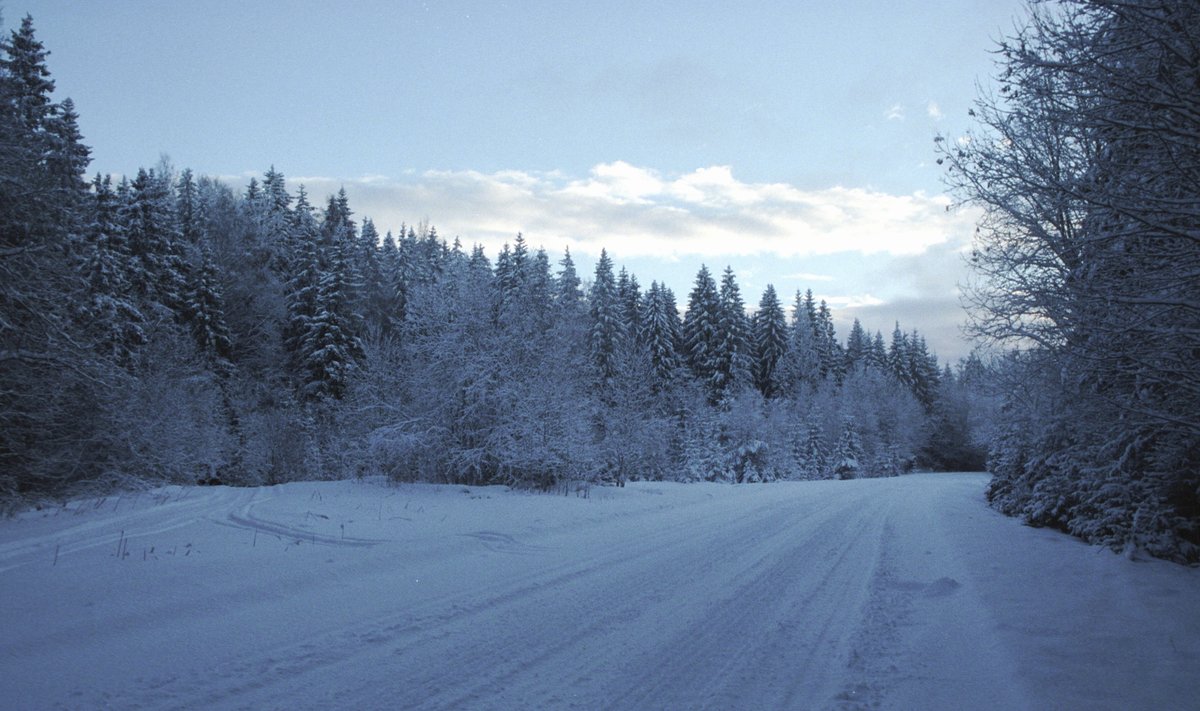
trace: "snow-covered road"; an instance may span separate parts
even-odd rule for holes
[[[488,488],[397,486],[366,482],[307,483],[255,490],[176,488],[27,514],[0,524],[0,597],[6,608],[0,642],[0,705],[13,709],[73,708],[428,709],[492,708],[729,709],[1196,708],[1200,685],[1200,571],[1158,562],[1133,562],[1051,532],[1028,529],[985,508],[982,475],[917,475],[898,479],[747,486],[635,484],[623,489],[592,489],[588,497],[535,495]]]

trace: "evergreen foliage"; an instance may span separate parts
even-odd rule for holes
[[[27,18],[4,44],[0,70],[0,419],[0,499],[33,498],[149,481],[188,482],[216,477],[230,484],[260,484],[381,472],[397,479],[549,488],[570,480],[621,483],[632,478],[757,482],[788,478],[887,475],[944,451],[957,463],[980,450],[978,434],[988,423],[977,403],[989,379],[988,367],[975,359],[946,377],[916,332],[901,335],[891,355],[856,323],[843,351],[828,305],[798,291],[790,324],[773,285],[766,288],[751,319],[731,267],[717,281],[701,266],[682,318],[673,292],[658,280],[646,288],[602,251],[586,295],[569,250],[552,272],[552,257],[519,234],[490,261],[481,246],[443,240],[432,225],[403,225],[382,237],[370,216],[355,217],[345,189],[314,207],[303,185],[292,192],[274,165],[243,188],[164,164],[124,180],[82,180],[89,158],[73,103],[55,103],[45,52]]]

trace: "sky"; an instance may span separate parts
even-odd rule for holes
[[[426,221],[446,238],[484,245],[491,257],[519,232],[557,261],[568,247],[582,272],[592,268],[602,248],[647,286],[654,279],[671,286],[682,306],[702,263],[716,273],[732,266],[747,304],[754,306],[769,283],[789,302],[797,290],[809,289],[832,306],[842,339],[854,317],[888,337],[895,321],[921,332],[944,362],[967,354],[959,292],[969,275],[962,254],[969,246],[976,216],[945,194],[932,139],[961,136],[971,125],[966,111],[995,72],[991,51],[1023,13],[1019,0],[875,0],[759,2],[412,2],[225,1],[181,2],[2,0],[5,30],[30,13],[57,86],[56,97],[75,100],[85,141],[93,150],[92,171],[129,175],[168,156],[173,165],[242,185],[273,166],[318,202],[345,186],[357,218],[371,217],[381,231]]]

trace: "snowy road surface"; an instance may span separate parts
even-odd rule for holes
[[[1200,571],[1156,561],[1134,562],[1049,531],[1030,529],[985,508],[982,475],[918,475],[894,479],[739,486],[638,483],[623,489],[592,489],[589,497],[534,495],[503,490],[357,482],[303,483],[265,489],[169,488],[25,514],[0,523],[0,705],[7,709],[99,708],[280,709],[706,709],[1185,709],[1200,706]]]

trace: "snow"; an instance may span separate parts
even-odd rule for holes
[[[374,480],[298,483],[269,488],[172,487],[24,513],[0,524],[0,597],[7,607],[0,644],[0,698],[6,708],[312,708],[489,708],[1118,709],[1195,707],[1200,686],[1200,571],[1158,561],[1133,561],[1050,531],[1027,528],[986,508],[983,474],[922,475],[885,479],[753,485],[640,483],[552,495],[473,487],[393,484]]]

